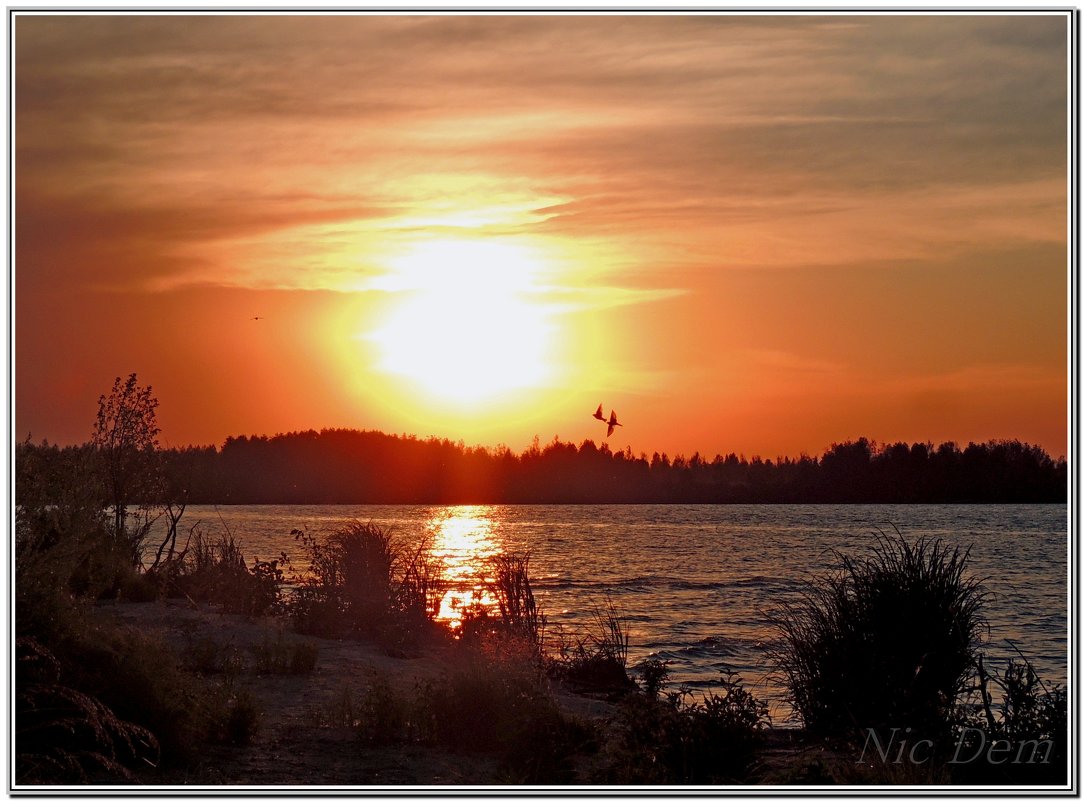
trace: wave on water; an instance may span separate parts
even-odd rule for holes
[[[662,590],[673,591],[710,591],[731,590],[740,588],[792,587],[801,584],[798,580],[774,576],[756,575],[742,578],[726,577],[722,579],[700,580],[665,575],[647,574],[612,581],[600,580],[586,580],[555,576],[542,577],[533,581],[535,588],[551,590],[593,590],[599,592],[632,592]]]
[[[742,648],[748,647],[749,643],[741,641],[737,638],[721,636],[708,636],[698,641],[685,645],[675,645],[671,642],[662,642],[658,641],[645,643],[643,647],[651,650],[652,657],[666,661],[697,661],[703,658],[734,655]]]

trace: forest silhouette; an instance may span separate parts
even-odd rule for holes
[[[768,459],[732,454],[707,459],[701,456],[633,455],[630,449],[616,451],[588,439],[577,445],[555,439],[543,447],[538,441],[518,455],[506,447],[469,447],[449,440],[346,429],[323,429],[267,436],[228,437],[222,446],[171,448],[158,453],[168,495],[196,504],[336,504],[617,503],[1000,503],[1067,502],[1067,467],[1064,458],[1054,460],[1039,447],[1014,440],[995,440],[962,448],[953,442],[879,445],[865,438],[833,444],[819,457]],[[65,447],[25,442],[19,445],[16,463],[39,465],[39,469],[60,469],[87,456],[91,445]],[[132,501],[156,502],[151,496]]]

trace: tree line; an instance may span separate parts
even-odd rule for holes
[[[587,439],[578,445],[556,439],[543,446],[538,441],[518,455],[506,447],[471,447],[444,439],[388,434],[370,430],[324,429],[265,436],[230,437],[220,446],[156,449],[155,481],[130,481],[128,501],[133,504],[162,503],[164,498],[196,504],[708,503],[994,503],[1067,502],[1067,467],[1064,459],[1054,460],[1039,447],[1015,440],[995,440],[961,447],[953,442],[879,445],[865,438],[833,444],[820,457],[765,459],[732,453],[711,458],[635,454]],[[28,472],[63,472],[91,459],[101,442],[63,448],[25,442],[16,447],[16,503]]]

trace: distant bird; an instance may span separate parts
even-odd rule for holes
[[[606,419],[603,413],[603,408],[601,403],[599,406],[595,412],[594,411],[593,417],[603,422],[605,422]]]
[[[264,319],[263,317],[259,316],[255,316],[250,318],[252,320],[260,320]]]
[[[623,425],[617,421],[615,411],[612,411],[608,422],[607,439],[613,432],[615,427],[619,426],[623,427]]]

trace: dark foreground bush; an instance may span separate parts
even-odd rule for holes
[[[156,762],[159,755],[158,739],[146,728],[119,718],[111,709],[96,698],[70,685],[66,680],[61,662],[50,650],[33,638],[24,637],[16,640],[15,749],[14,776],[18,783],[85,783],[94,775],[130,781],[135,779],[129,767],[140,761]]]
[[[688,692],[669,692],[662,697],[648,693],[631,693],[622,700],[608,729],[601,760],[594,780],[612,784],[671,784],[736,783],[746,778],[763,743],[763,730],[768,721],[767,705],[753,696],[734,673],[722,673],[719,691],[703,694],[698,699]]]
[[[958,783],[1031,784],[1059,784],[1067,782],[1068,731],[1067,694],[1063,688],[1043,682],[1027,659],[1021,657],[1009,660],[1002,672],[986,671],[983,660],[979,658],[976,670],[976,682],[968,703],[960,707],[954,746],[950,759],[953,781]],[[1000,690],[1000,703],[994,703],[995,688]]]
[[[230,533],[211,539],[196,530],[189,545],[178,558],[165,563],[155,573],[165,584],[164,588],[166,594],[209,602],[220,606],[227,612],[258,616],[276,612],[280,608],[283,577],[277,561],[263,562],[258,559],[249,567],[243,554]]]
[[[469,649],[450,656],[448,666],[440,676],[417,685],[408,693],[398,689],[384,676],[377,676],[365,690],[347,699],[344,717],[366,747],[413,744],[465,755],[482,755],[495,759],[506,783],[565,783],[576,779],[576,759],[588,749],[591,738],[586,726],[561,712],[529,653]]]
[[[75,610],[68,615],[66,629],[46,644],[30,636],[18,639],[15,685],[15,777],[18,782],[129,781],[159,767],[191,765],[200,758],[208,742],[241,742],[253,732],[255,706],[229,683],[193,675],[160,641]]]
[[[777,611],[772,618],[782,638],[775,658],[788,686],[793,705],[809,733],[864,738],[870,729],[884,732],[909,729],[912,738],[930,738],[939,742],[950,738],[952,712],[967,683],[979,647],[984,596],[977,581],[965,575],[967,554],[923,538],[912,544],[900,536],[880,536],[870,556],[859,559],[839,554],[836,571],[805,589],[802,599]]]

